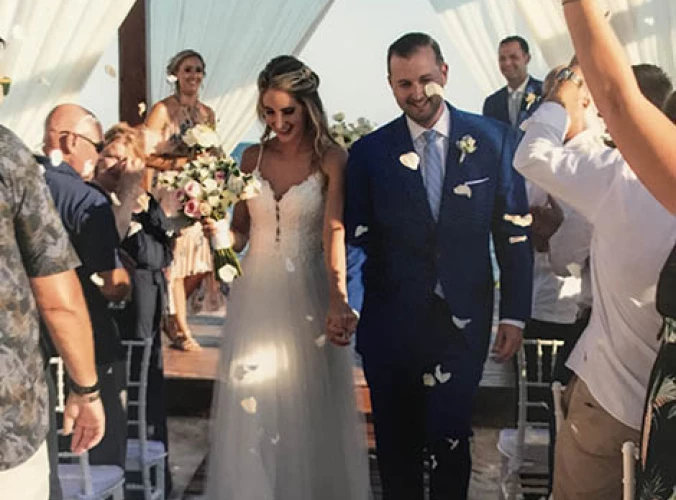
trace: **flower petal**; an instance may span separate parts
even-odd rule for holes
[[[241,401],[241,405],[245,412],[249,414],[253,414],[257,413],[257,402],[255,398],[254,397],[251,397],[244,399]]]
[[[326,336],[327,335],[323,334],[321,335],[315,339],[315,343],[318,348],[321,348],[325,346],[326,342]]]
[[[399,157],[400,162],[406,167],[412,170],[417,170],[420,162],[419,156],[414,152],[411,152],[403,154]]]
[[[513,236],[509,237],[509,243],[512,244],[516,244],[520,243],[525,242],[528,240],[528,236],[524,235],[520,236]]]
[[[59,149],[55,149],[50,152],[49,156],[50,160],[50,164],[54,167],[57,167],[63,163],[63,154],[61,150]]]
[[[444,90],[442,86],[435,82],[430,82],[425,85],[424,90],[425,94],[429,99],[435,96],[439,96],[443,98],[444,94]]]
[[[424,374],[423,375],[423,384],[428,387],[433,387],[436,385],[436,381],[433,375],[431,374],[426,373]]]
[[[355,231],[355,237],[358,238],[364,234],[368,232],[368,227],[363,225],[358,225]]]
[[[452,316],[452,321],[453,323],[457,328],[461,330],[465,328],[472,320],[470,319],[462,319],[455,316]]]
[[[460,184],[456,186],[455,186],[453,190],[454,194],[455,194],[459,196],[465,196],[469,199],[472,195],[472,191],[470,187],[466,184]]]
[[[104,70],[107,75],[113,78],[116,78],[117,76],[117,72],[115,68],[112,65],[108,64],[109,65],[105,65]]]
[[[456,439],[446,438],[447,442],[449,443],[450,447],[451,450],[455,450],[459,444],[460,439]]]
[[[435,368],[435,374],[434,374],[439,383],[442,384],[446,383],[451,379],[452,375],[450,372],[445,373],[441,371],[441,366],[439,363]]]
[[[527,214],[523,216],[516,214],[505,214],[503,217],[504,220],[510,222],[515,225],[521,227],[527,227],[532,225],[533,219],[532,214]]]
[[[101,287],[104,285],[104,281],[98,273],[91,273],[90,278],[91,282],[95,284],[97,287]]]
[[[286,268],[287,272],[291,273],[295,272],[295,267],[293,262],[291,258],[287,258],[286,261]]]
[[[138,105],[138,113],[139,117],[141,117],[146,113],[147,107],[146,103],[144,102],[139,102]]]

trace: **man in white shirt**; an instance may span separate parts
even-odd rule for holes
[[[568,365],[575,373],[564,394],[564,409],[567,415],[557,439],[554,484],[554,497],[558,500],[617,500],[622,495],[622,444],[627,440],[638,441],[643,407],[650,371],[658,349],[657,335],[662,321],[655,308],[655,290],[659,272],[676,239],[676,219],[659,204],[638,180],[618,151],[604,147],[581,151],[563,146],[566,140],[570,146],[584,128],[584,115],[591,99],[575,65],[561,79],[551,96],[532,117],[515,157],[514,166],[528,179],[571,206],[586,218],[593,227],[591,250],[592,291],[594,305],[590,322],[569,358]],[[646,92],[661,85],[640,85]],[[647,77],[656,76],[653,70]]]

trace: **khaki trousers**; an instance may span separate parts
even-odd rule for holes
[[[639,442],[640,432],[621,423],[602,408],[588,390],[587,385],[575,375],[563,393],[562,402],[565,419],[557,436],[555,454],[553,499],[558,500],[622,500],[622,444],[627,441]]]
[[[49,475],[50,471],[46,440],[38,449],[36,453],[25,462],[15,467],[6,470],[0,471],[0,498],[10,500],[48,500],[49,496]]]

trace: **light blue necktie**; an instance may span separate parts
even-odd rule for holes
[[[435,130],[427,130],[423,134],[425,140],[424,157],[425,162],[424,169],[424,177],[430,208],[435,221],[438,219],[440,209],[443,179],[443,165],[440,150],[436,143],[436,139],[438,134]]]

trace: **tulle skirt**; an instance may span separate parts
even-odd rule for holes
[[[213,500],[363,500],[370,498],[367,447],[364,424],[357,414],[353,382],[353,360],[350,349],[338,347],[325,340],[324,327],[328,297],[327,281],[321,252],[302,259],[288,259],[280,256],[249,254],[243,263],[244,275],[234,283],[222,342],[219,377],[217,382],[206,497]]]

